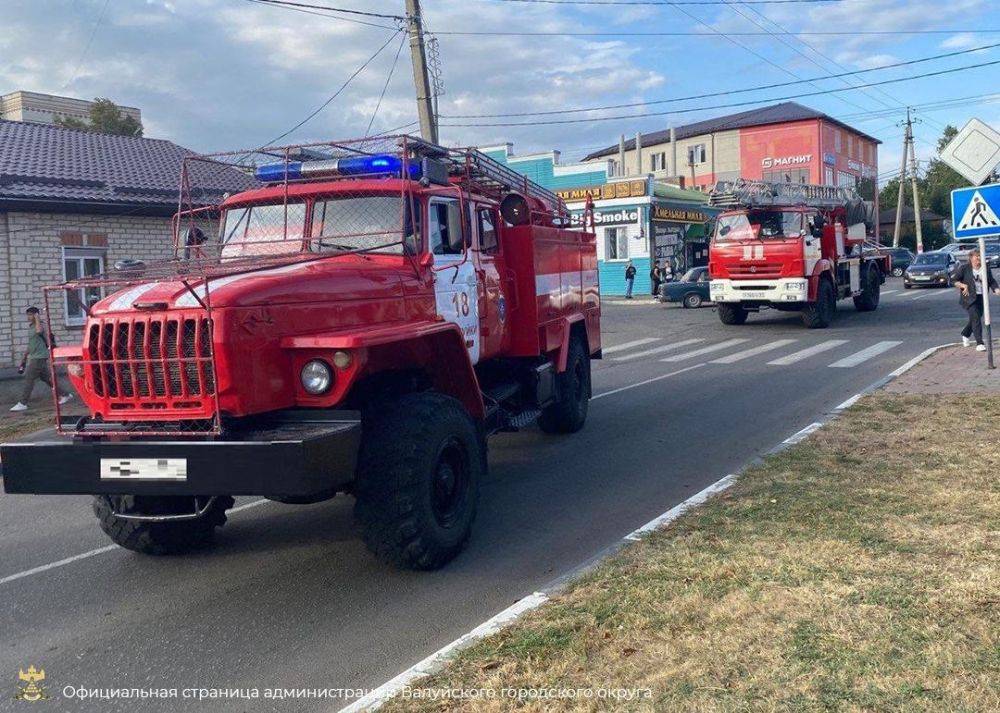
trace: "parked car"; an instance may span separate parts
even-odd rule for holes
[[[946,287],[951,285],[953,272],[958,263],[955,255],[950,252],[932,251],[917,255],[912,263],[904,273],[903,280],[904,288],[909,289],[914,286],[925,286]]]
[[[915,256],[908,248],[889,248],[888,251],[891,257],[891,274],[896,277],[902,277],[905,271],[912,263]]]
[[[660,291],[661,302],[681,302],[685,308],[696,308],[709,301],[710,280],[707,266],[690,268],[678,281],[661,284]]]
[[[978,241],[966,241],[958,243],[950,243],[940,250],[943,252],[949,252],[954,255],[959,262],[963,262],[967,261],[969,255],[972,250],[978,250]],[[1000,241],[994,240],[987,240],[985,243],[986,261],[989,268],[994,268],[1000,267]]]

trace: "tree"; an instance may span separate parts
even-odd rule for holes
[[[141,122],[123,112],[120,107],[111,100],[106,98],[96,98],[90,108],[89,113],[89,121],[85,121],[72,117],[56,117],[56,124],[63,127],[114,135],[140,137],[144,134]]]

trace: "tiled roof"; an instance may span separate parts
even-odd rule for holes
[[[196,154],[167,140],[107,135],[43,124],[0,120],[0,203],[67,204],[88,204],[165,211],[177,210],[179,180],[183,158]],[[219,202],[223,193],[244,190],[254,185],[252,178],[234,170],[189,161],[192,183],[202,189],[195,201],[205,204]]]
[[[813,119],[822,119],[846,129],[877,143],[882,142],[828,115],[794,102],[787,102],[697,122],[674,128],[677,140],[710,133],[780,123]],[[642,134],[642,143],[644,147],[652,146],[670,141],[670,129]],[[583,161],[616,154],[619,150],[616,144],[592,153],[585,157]],[[630,151],[635,149],[635,138],[626,141],[625,150]]]

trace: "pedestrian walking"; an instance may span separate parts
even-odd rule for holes
[[[632,299],[635,276],[637,271],[631,259],[626,263],[625,274],[626,291],[625,298],[628,299]]]
[[[968,321],[961,333],[963,346],[967,347],[972,345],[971,337],[975,339],[976,351],[986,351],[986,347],[983,342],[983,321],[984,301],[986,290],[992,290],[995,294],[1000,295],[1000,287],[991,270],[987,269],[988,285],[984,290],[981,277],[981,256],[977,249],[970,253],[969,261],[963,264],[956,274],[955,283],[961,294],[960,303],[966,310],[968,314]]]
[[[23,386],[20,400],[9,410],[13,412],[26,411],[36,380],[40,380],[51,388],[53,384],[50,376],[49,361],[49,344],[47,335],[37,307],[31,306],[26,311],[28,326],[28,336],[27,347],[18,370],[23,376]],[[64,404],[73,398],[71,394],[60,395],[57,386],[56,389],[59,404]]]
[[[652,285],[651,293],[655,299],[659,294],[659,290],[662,279],[662,273],[658,262],[654,260],[650,274],[650,278]]]

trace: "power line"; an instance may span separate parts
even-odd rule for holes
[[[613,31],[508,31],[500,30],[478,31],[447,30],[433,33],[442,36],[551,36],[608,37],[711,37],[717,34],[710,32],[672,31],[633,31],[629,30]],[[975,29],[903,30],[818,31],[802,31],[777,33],[766,31],[733,31],[726,34],[739,37],[745,36],[754,37],[786,34],[800,36],[880,36],[903,35],[944,35],[977,33],[982,34],[1000,34],[1000,28],[990,29]]]
[[[283,133],[265,143],[263,146],[269,146],[286,137],[307,123],[324,109],[337,98],[358,75],[391,43],[402,30],[397,30],[362,64],[345,80],[339,88],[318,107],[298,123]]]
[[[851,90],[897,83],[938,76],[1000,64],[1000,60],[981,63],[894,79],[884,80],[855,86],[818,91],[780,97],[729,103],[705,107],[696,107],[666,111],[592,118],[523,122],[463,123],[446,125],[450,127],[487,127],[571,124],[672,115],[774,102],[786,101],[801,98],[832,94]]]
[[[403,21],[406,19],[404,16],[366,11],[355,10],[322,5],[294,2],[290,0],[256,0],[259,2],[272,5],[326,10],[341,13],[362,16]]]
[[[613,6],[637,6],[688,5],[720,5],[727,4],[725,0],[684,0],[676,3],[664,2],[664,0],[491,0],[497,2],[515,2],[531,4]],[[845,0],[749,0],[744,4],[760,5],[807,4],[816,4],[820,3],[837,4]]]
[[[284,10],[295,11],[300,13],[329,18],[360,25],[390,30],[397,29],[389,25],[381,24],[355,18],[321,12],[302,7],[283,5],[277,5],[265,0],[248,0],[246,1]]]
[[[467,115],[446,115],[442,117],[448,119],[489,118],[499,118],[529,116],[540,116],[579,113],[654,105],[752,92],[851,76],[918,64],[1000,47],[1000,42],[974,48],[903,61],[878,67],[850,71],[842,73],[739,89],[664,99],[609,105],[531,112],[521,112]]]
[[[64,89],[74,82],[77,78],[84,60],[89,53],[91,47],[97,32],[103,20],[110,2],[110,0],[105,0],[92,29],[85,47],[78,60],[71,77],[63,86]]]
[[[403,47],[406,41],[406,35],[403,35],[395,55],[394,59],[382,90],[365,132],[366,137],[371,129],[377,115],[390,83],[397,65]]]

